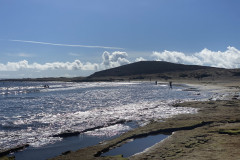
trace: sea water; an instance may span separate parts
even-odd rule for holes
[[[99,82],[79,83],[57,82],[0,82],[0,150],[16,147],[17,145],[28,144],[32,147],[40,147],[60,142],[62,138],[52,136],[67,131],[82,131],[91,128],[101,126],[101,128],[91,131],[85,133],[86,135],[96,137],[111,137],[127,131],[134,127],[144,125],[153,120],[161,121],[166,118],[179,114],[194,113],[198,111],[192,108],[174,107],[171,105],[180,101],[196,100],[208,98],[211,93],[205,92],[197,93],[193,91],[183,91],[188,87],[183,85],[174,86],[170,90],[168,85],[157,85],[153,82]],[[127,123],[116,123],[122,120]],[[49,88],[44,87],[44,85],[49,85]]]

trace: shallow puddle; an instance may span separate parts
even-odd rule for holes
[[[122,157],[128,157],[140,152],[141,152],[157,143],[164,139],[168,137],[170,135],[166,135],[160,134],[158,135],[154,135],[141,138],[138,138],[121,146],[111,150],[107,152],[102,154],[101,156],[109,156],[120,155],[120,154],[124,156]]]
[[[62,155],[60,154],[69,150],[75,151],[81,148],[82,148],[98,144],[100,142],[108,139],[108,137],[98,137],[81,134],[82,135],[64,138],[62,141],[59,141],[53,144],[49,144],[45,146],[39,147],[31,147],[31,146],[22,151],[21,151],[14,153],[16,160],[44,160],[55,157],[55,156]]]

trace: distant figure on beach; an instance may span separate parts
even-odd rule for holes
[[[172,89],[172,81],[170,81],[169,84],[169,89]]]
[[[155,85],[157,85],[157,81],[155,81]]]
[[[47,85],[44,85],[44,88],[49,88],[49,85],[45,84]]]

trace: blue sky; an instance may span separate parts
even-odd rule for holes
[[[53,76],[86,76],[96,71],[121,65],[141,60],[163,60],[180,63],[206,65],[230,68],[239,68],[240,56],[240,12],[239,8],[240,4],[240,0],[130,0],[122,0],[120,1],[112,0],[23,0],[19,1],[15,0],[0,0],[0,78],[44,77]]]

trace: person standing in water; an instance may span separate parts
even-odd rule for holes
[[[172,89],[172,81],[170,81],[169,84],[169,89]]]

